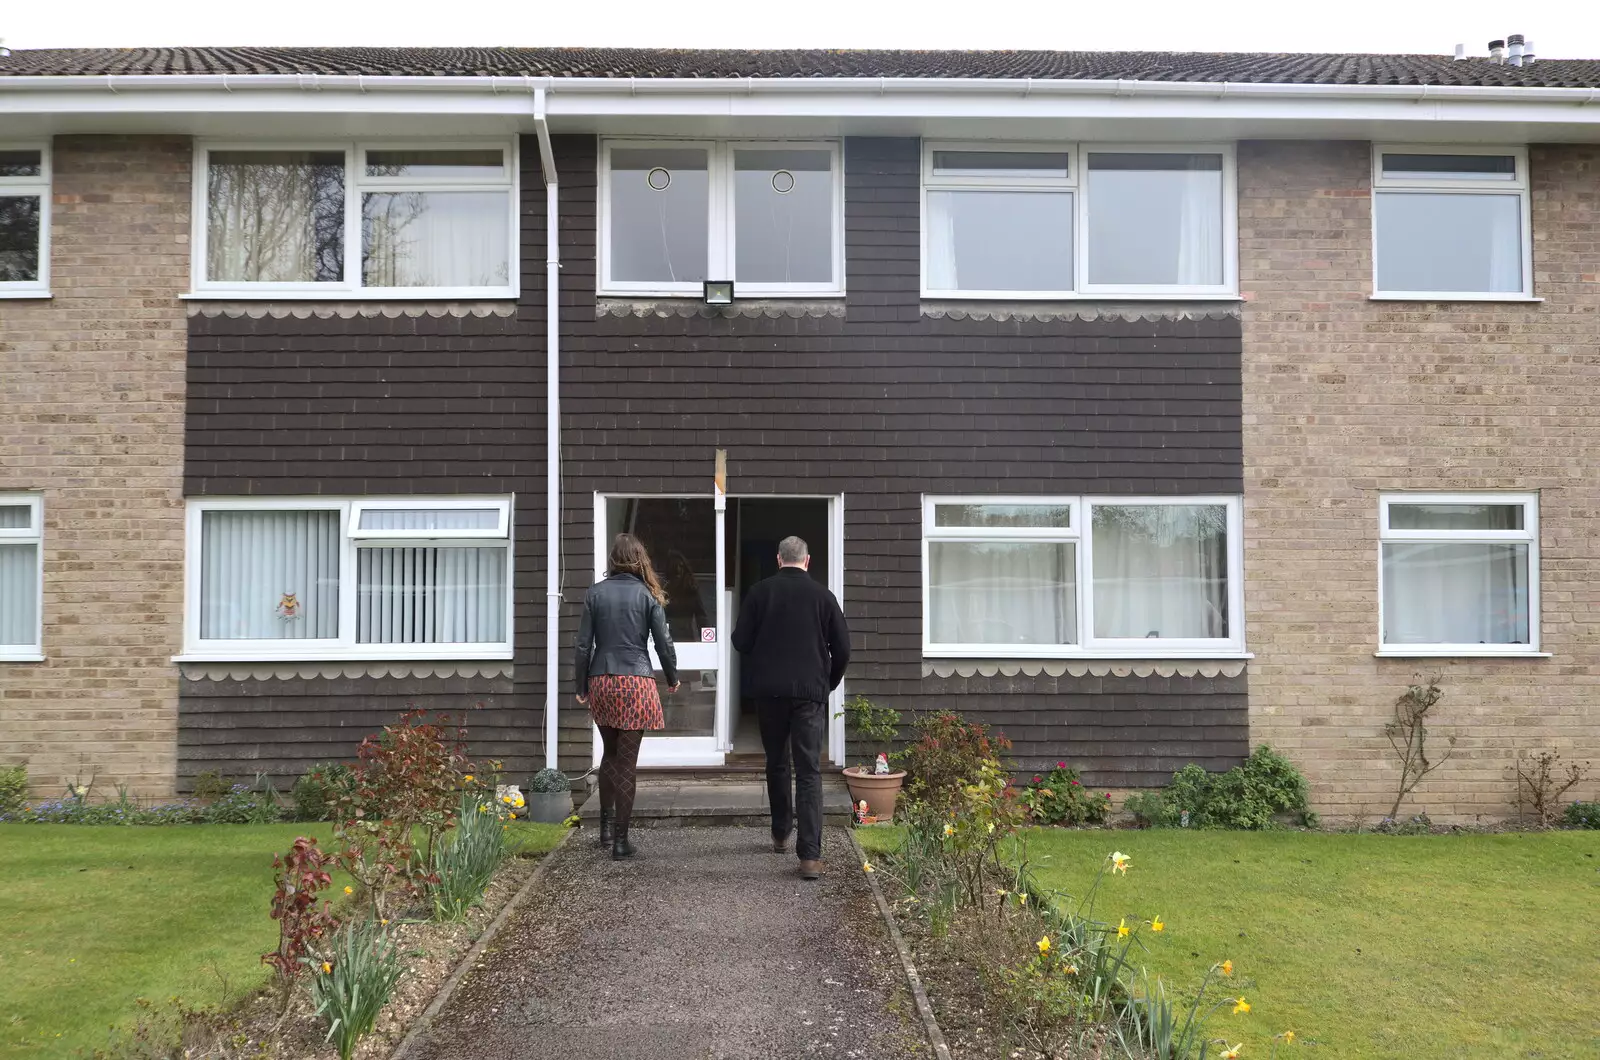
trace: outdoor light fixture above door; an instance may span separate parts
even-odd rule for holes
[[[731,305],[734,301],[734,280],[722,280],[718,281],[706,280],[703,286],[703,302],[708,305]]]

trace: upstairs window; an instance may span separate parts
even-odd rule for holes
[[[507,143],[411,145],[343,144],[282,148],[257,145],[200,146],[194,289],[223,296],[318,297],[515,297],[516,269],[515,153]]]
[[[1526,150],[1501,148],[1378,147],[1375,151],[1373,210],[1374,297],[1423,300],[1486,300],[1533,297]]]
[[[1181,297],[1230,296],[1236,289],[1236,248],[1232,153],[1226,148],[1087,147],[1026,143],[928,144],[924,152],[924,296],[969,298]]]
[[[1537,497],[1527,494],[1393,494],[1380,498],[1380,650],[1387,654],[1436,655],[1531,654],[1538,651],[1538,532]]]
[[[615,140],[604,143],[602,157],[600,260],[602,293],[625,295],[700,296],[704,280],[734,280],[741,296],[837,295],[843,291],[842,176],[838,144],[826,142],[716,142]]]
[[[0,145],[0,297],[29,297],[48,293],[49,250],[50,160],[48,147],[43,145]]]
[[[0,661],[36,661],[41,653],[40,597],[41,593],[42,504],[38,496],[0,493]]]

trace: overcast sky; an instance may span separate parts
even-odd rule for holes
[[[1595,0],[1185,0],[608,0],[223,0],[76,0],[70,2],[0,1],[0,37],[11,48],[136,47],[171,45],[651,46],[658,47],[1017,48],[1085,50],[1314,51],[1449,53],[1461,41],[1472,55],[1486,54],[1486,42],[1518,31],[1532,40],[1542,58],[1600,58],[1600,3]]]

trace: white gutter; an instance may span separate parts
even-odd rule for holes
[[[0,97],[12,92],[235,92],[299,90],[311,92],[520,94],[560,88],[562,99],[549,113],[557,115],[585,113],[576,96],[734,95],[739,96],[815,94],[902,95],[1016,95],[1026,97],[1086,96],[1220,98],[1295,98],[1480,102],[1600,104],[1600,88],[1401,85],[1354,85],[1065,79],[811,77],[807,78],[634,78],[459,76],[386,76],[291,74],[225,75],[0,76]]]
[[[547,266],[546,412],[547,424],[547,463],[546,480],[547,538],[545,764],[549,768],[558,768],[558,728],[561,582],[560,577],[561,534],[560,385],[559,348],[559,251],[558,247],[559,183],[547,123],[547,89],[537,86],[533,90],[533,116],[546,192]]]

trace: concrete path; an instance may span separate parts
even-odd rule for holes
[[[614,863],[595,846],[588,828],[568,844],[537,893],[512,919],[468,976],[413,1055],[431,1060],[566,1060],[775,1060],[808,1056],[894,1060],[929,1055],[902,972],[845,831],[828,829],[824,842],[829,871],[817,884],[798,880],[794,855],[774,855],[765,828],[636,828],[640,857],[632,863]]]

